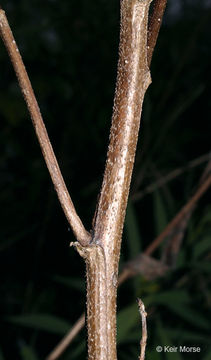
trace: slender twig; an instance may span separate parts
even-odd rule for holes
[[[139,360],[144,360],[145,358],[145,353],[147,338],[147,328],[146,319],[147,313],[146,313],[144,304],[141,299],[138,299],[138,303],[140,315],[141,315],[142,323],[142,337],[140,343],[140,351],[141,349]]]
[[[46,358],[46,360],[54,360],[58,359],[61,355],[66,349],[73,339],[84,326],[85,324],[85,314],[82,314],[81,316],[74,325],[71,329],[66,335],[58,344],[53,350]]]
[[[189,162],[183,167],[178,168],[172,171],[166,175],[161,177],[156,181],[152,183],[147,186],[142,191],[136,192],[131,196],[131,200],[135,202],[141,199],[146,195],[149,194],[157,189],[158,189],[167,183],[171,181],[182,174],[190,169],[191,169],[200,165],[206,161],[211,157],[211,153],[210,152],[208,153],[203,155]]]
[[[148,51],[147,57],[148,59],[148,65],[150,66],[154,49],[157,41],[158,36],[162,21],[167,2],[167,0],[154,0],[153,3],[152,7],[152,11],[149,19],[148,34],[148,41],[147,39]]]
[[[18,79],[19,83],[21,89],[29,111],[40,145],[46,164],[63,210],[76,238],[82,245],[87,245],[90,240],[90,234],[85,229],[80,219],[77,214],[74,206],[67,189],[64,181],[57,161],[48,136],[40,111],[28,76],[20,54],[9,25],[4,11],[0,8],[0,34],[3,40],[9,55]]]

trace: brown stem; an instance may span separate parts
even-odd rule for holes
[[[49,139],[33,90],[28,76],[20,54],[9,25],[4,11],[0,8],[0,34],[3,40],[9,55],[18,79],[19,83],[21,89],[29,111],[43,155],[56,191],[60,202],[67,219],[72,229],[77,240],[84,245],[88,244],[90,240],[90,234],[85,229],[80,219],[77,214],[67,189]]]
[[[99,360],[116,359],[116,300],[117,278],[119,257],[123,224],[135,154],[143,99],[146,91],[151,81],[147,61],[147,38],[148,16],[150,0],[121,0],[121,22],[119,56],[117,82],[115,95],[109,146],[103,182],[95,219],[92,244],[88,249],[78,249],[87,262],[87,314],[88,336],[88,351],[90,360]]]
[[[106,166],[97,212],[94,228],[94,242],[99,240],[105,248],[112,244],[113,249],[119,249],[125,212],[134,160],[139,128],[141,111],[144,95],[151,81],[150,75],[146,59],[147,54],[146,49],[146,43],[148,16],[149,7],[151,0],[121,0],[121,24],[119,58],[116,91],[115,95],[109,148],[108,150]]]
[[[147,328],[146,319],[147,313],[146,313],[144,304],[141,299],[138,299],[138,301],[139,311],[141,316],[142,322],[142,336],[140,344],[141,351],[140,355],[139,360],[144,360],[145,358],[145,353],[147,338]]]
[[[157,41],[158,36],[162,21],[167,2],[167,0],[154,0],[153,3],[152,7],[152,11],[149,19],[148,36],[147,44],[148,46],[148,55],[147,53],[148,65],[150,66],[154,49]]]

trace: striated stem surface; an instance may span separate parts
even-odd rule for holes
[[[97,208],[93,232],[92,244],[83,250],[87,265],[87,316],[89,360],[116,360],[116,296],[118,269],[122,232],[130,184],[134,161],[139,129],[141,112],[144,95],[151,81],[150,75],[147,63],[147,31],[150,0],[121,0],[121,21],[119,55],[117,82],[115,94],[110,139],[105,170],[101,192]]]

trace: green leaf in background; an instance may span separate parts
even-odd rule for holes
[[[145,299],[145,304],[160,304],[168,306],[170,302],[171,303],[175,303],[179,304],[180,307],[182,304],[190,302],[190,297],[187,292],[188,291],[182,290],[172,290],[164,292],[148,296]]]
[[[85,281],[83,279],[79,278],[70,277],[56,276],[55,279],[55,281],[67,287],[81,291],[81,292],[85,292]]]
[[[140,321],[141,323],[140,315],[138,310],[138,306],[137,304],[133,304],[127,307],[126,307],[119,312],[117,318],[117,343],[119,344],[125,341],[127,341],[127,336],[130,332],[133,327]]]
[[[125,221],[125,225],[127,236],[128,252],[129,258],[133,258],[134,257],[140,252],[141,252],[141,237],[138,224],[134,207],[133,203],[129,200],[127,207],[127,209]]]
[[[155,235],[159,235],[163,229],[164,229],[168,222],[168,218],[165,205],[159,190],[157,190],[153,193],[154,201],[154,215],[155,231]]]
[[[192,307],[183,304],[181,307],[181,303],[174,302],[170,303],[169,301],[169,303],[165,305],[173,312],[177,315],[178,315],[185,320],[196,327],[207,330],[211,329],[210,328],[210,322],[201,314],[192,309],[190,308]]]
[[[6,319],[10,322],[17,325],[30,328],[34,330],[39,330],[46,331],[52,333],[64,335],[70,328],[72,326],[66,321],[55,316],[54,316],[47,314],[29,314],[27,315],[13,316]]]
[[[33,349],[29,346],[25,344],[21,344],[21,352],[20,350],[21,354],[22,360],[38,360],[38,358]]]
[[[193,248],[193,259],[197,259],[202,255],[210,250],[211,250],[211,238],[208,234],[205,238],[201,239],[199,237],[198,241]]]

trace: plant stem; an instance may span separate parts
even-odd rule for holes
[[[41,115],[39,107],[37,102],[27,73],[20,54],[9,25],[4,11],[0,8],[0,34],[3,40],[9,55],[18,79],[20,87],[27,105],[34,127],[46,164],[63,210],[76,238],[81,244],[86,245],[90,240],[91,236],[85,229],[80,219],[77,214],[74,206],[67,189],[54,153]]]
[[[87,262],[87,309],[88,343],[89,360],[116,360],[116,298],[118,269],[122,232],[136,148],[139,128],[142,105],[145,93],[151,81],[150,75],[147,63],[147,34],[150,0],[121,0],[121,23],[118,70],[117,80],[110,136],[110,142],[108,150],[106,165],[100,197],[96,212],[92,244],[87,248],[76,247]]]
[[[147,338],[147,328],[146,319],[147,313],[146,313],[144,304],[141,299],[138,299],[138,301],[139,311],[141,316],[142,322],[142,336],[140,344],[141,351],[140,355],[139,360],[144,360],[145,358],[145,353]]]
[[[148,55],[147,53],[148,61],[148,65],[150,66],[154,49],[157,41],[158,36],[162,21],[167,2],[167,0],[153,0],[153,5],[152,12],[149,19],[148,36],[148,43],[147,41],[148,49]]]

